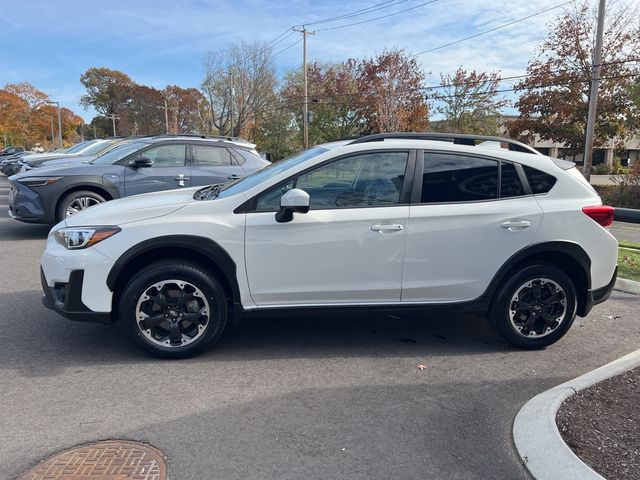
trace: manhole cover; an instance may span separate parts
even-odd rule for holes
[[[17,480],[165,480],[167,470],[163,454],[158,450],[146,444],[128,441],[102,441],[87,445],[73,448],[57,454],[43,461],[25,473]]]

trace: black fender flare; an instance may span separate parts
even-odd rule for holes
[[[565,241],[550,241],[530,245],[515,253],[505,262],[494,276],[485,292],[482,296],[488,301],[492,301],[499,286],[507,277],[512,270],[520,263],[532,257],[543,258],[542,255],[547,254],[555,255],[560,254],[569,258],[582,269],[581,273],[585,281],[585,291],[577,291],[579,301],[586,301],[586,297],[591,289],[591,260],[589,256],[581,246],[575,242]],[[584,305],[579,305],[580,311]],[[571,272],[565,272],[571,276]]]
[[[121,274],[131,262],[148,252],[162,248],[177,248],[191,251],[204,257],[221,271],[230,288],[233,302],[240,303],[240,293],[236,273],[237,269],[235,263],[227,251],[214,241],[209,238],[195,235],[182,235],[178,234],[158,237],[146,240],[135,245],[127,250],[116,260],[107,277],[106,282],[109,290],[113,292],[117,281]]]

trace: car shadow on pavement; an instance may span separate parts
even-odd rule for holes
[[[28,224],[19,222],[11,219],[7,219],[6,222],[11,222],[11,228],[7,228],[7,225],[0,222],[0,241],[38,240],[46,240],[49,232],[52,226],[50,225]]]
[[[242,360],[257,361],[268,359],[354,357],[405,357],[432,353],[440,355],[479,354],[513,350],[489,329],[484,319],[474,317],[436,316],[421,317],[414,314],[410,316],[371,315],[335,316],[304,318],[278,318],[247,320],[225,332],[217,344],[194,359],[221,362]],[[70,321],[43,307],[41,303],[42,292],[34,290],[0,294],[0,304],[5,306],[0,316],[3,327],[0,331],[0,366],[20,371],[25,376],[52,376],[69,366],[163,361],[144,354],[132,345],[116,325],[105,325]]]

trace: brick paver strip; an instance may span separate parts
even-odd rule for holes
[[[167,473],[166,465],[163,454],[158,450],[146,444],[128,441],[121,441],[112,440],[98,442],[70,449],[59,453],[43,461],[20,476],[18,480],[165,480]]]

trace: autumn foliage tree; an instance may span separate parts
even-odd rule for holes
[[[529,142],[535,134],[544,139],[565,144],[570,154],[582,153],[584,148],[596,20],[595,12],[586,1],[568,10],[557,20],[550,25],[547,38],[539,48],[537,56],[528,66],[526,78],[516,84],[515,91],[522,93],[516,105],[522,116],[510,125],[510,133]],[[629,115],[633,111],[629,85],[633,78],[640,73],[640,68],[629,60],[640,51],[640,30],[636,10],[626,7],[610,7],[606,13],[601,72],[602,81],[599,92],[594,144],[601,145],[608,139],[627,135],[630,122]]]
[[[354,60],[348,60],[344,63],[328,64],[323,64],[315,62],[307,66],[309,108],[313,120],[309,124],[309,135],[311,143],[320,143],[360,134],[366,126],[361,95],[359,91],[359,76],[358,63]],[[286,77],[284,86],[281,92],[283,105],[293,113],[296,125],[302,125],[303,83],[303,75],[301,69],[289,73]]]
[[[377,57],[363,60],[359,66],[359,90],[363,96],[364,114],[366,118],[368,132],[419,131],[427,130],[429,124],[428,117],[429,113],[428,106],[422,90],[425,75],[419,68],[415,59],[407,55],[403,49],[385,50]]]
[[[57,140],[52,139],[51,132],[52,120],[54,125],[54,136],[57,136],[57,110],[55,106],[47,103],[50,99],[48,95],[27,82],[26,83],[8,84],[0,91],[0,135],[5,136],[10,143],[30,148],[39,142],[51,147]],[[62,135],[64,143],[69,144],[79,140],[78,128],[82,123],[82,119],[64,106],[61,110]]]
[[[441,75],[440,87],[432,96],[436,103],[435,111],[442,115],[442,120],[437,123],[431,123],[435,130],[448,132],[491,135],[498,134],[499,126],[497,117],[501,109],[508,105],[508,101],[497,94],[501,78],[499,72],[486,72],[468,71],[461,67],[453,74]]]

